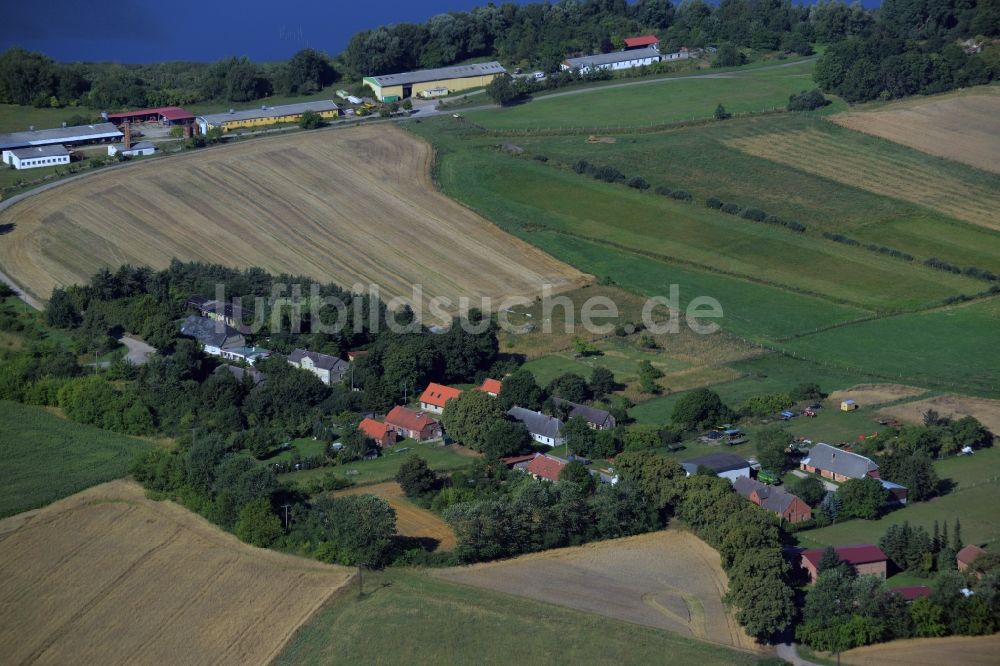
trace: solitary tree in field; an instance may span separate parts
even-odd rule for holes
[[[732,114],[727,111],[724,106],[720,103],[716,108],[714,112],[714,118],[719,121],[731,118]]]

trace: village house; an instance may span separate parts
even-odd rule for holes
[[[478,389],[496,398],[499,397],[502,388],[502,382],[496,379],[486,378]]]
[[[841,450],[824,443],[819,443],[807,452],[807,456],[800,461],[800,469],[810,473],[816,473],[825,478],[838,482],[845,482],[850,479],[860,479],[867,476],[878,477],[878,465],[868,458],[851,452]]]
[[[314,374],[327,386],[343,382],[344,378],[349,371],[350,367],[348,363],[342,359],[329,355],[302,349],[294,349],[287,358],[288,363],[301,369],[306,370]]]
[[[440,424],[425,413],[411,410],[401,406],[396,406],[385,416],[384,423],[395,431],[399,436],[421,441],[440,438],[443,434]]]
[[[908,488],[884,479],[879,479],[883,487],[889,491],[889,497],[886,503],[890,505],[906,506],[908,497]]]
[[[873,575],[885,579],[887,575],[888,558],[880,548],[874,545],[865,544],[835,547],[835,551],[840,561],[851,565],[859,575]],[[818,569],[824,553],[825,549],[821,548],[803,550],[800,554],[800,563],[809,575],[811,583],[815,583],[818,578]]]
[[[684,461],[680,463],[689,477],[697,474],[699,468],[707,468],[718,476],[734,482],[741,477],[750,477],[751,471],[751,464],[746,460],[734,454],[728,453],[714,453]]]
[[[554,404],[561,407],[565,406],[569,408],[569,418],[583,418],[592,429],[600,430],[613,429],[616,425],[616,419],[610,412],[586,405],[576,403],[556,397],[552,399]]]
[[[513,407],[506,412],[512,418],[523,423],[535,441],[553,447],[562,445],[566,441],[562,434],[563,422],[556,418],[529,409],[518,407]]]
[[[774,513],[790,523],[794,524],[811,519],[811,508],[797,496],[782,489],[773,487],[748,477],[741,476],[734,481],[734,490],[742,496],[757,505]]]
[[[192,296],[187,300],[187,305],[195,309],[204,317],[214,320],[222,321],[242,334],[248,334],[252,331],[244,322],[244,318],[253,318],[255,312],[250,308],[236,304],[215,300],[211,300],[201,296]]]
[[[244,347],[246,342],[244,336],[234,329],[224,323],[203,317],[195,316],[189,316],[181,324],[180,331],[182,335],[193,338],[202,345],[204,353],[215,356],[222,356],[223,349],[240,348]]]
[[[256,362],[270,357],[272,353],[270,350],[253,346],[237,346],[221,348],[219,355],[224,359],[234,361],[246,363],[252,367]]]
[[[900,596],[902,598],[908,603],[920,598],[926,598],[931,596],[932,591],[930,587],[921,585],[916,586],[911,586],[896,588],[891,588],[889,591]]]
[[[970,544],[963,547],[956,555],[956,562],[958,571],[963,572],[969,568],[978,557],[987,553],[987,551],[977,545]]]
[[[358,427],[365,436],[376,443],[379,447],[384,448],[392,446],[396,442],[397,434],[395,429],[389,425],[371,418],[366,417],[360,422]]]
[[[558,482],[561,473],[568,463],[566,460],[547,454],[535,454],[533,458],[523,467],[524,472],[536,479]]]
[[[459,397],[462,393],[461,389],[456,389],[448,386],[436,383],[430,383],[421,395],[419,399],[420,406],[422,410],[439,414],[443,412],[446,404],[449,400]]]

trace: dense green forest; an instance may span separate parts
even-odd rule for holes
[[[133,65],[110,63],[57,63],[44,55],[13,47],[0,56],[0,102],[50,107],[78,106],[101,110],[205,102],[245,102],[270,96],[311,94],[340,79],[359,80],[362,76],[449,65],[475,58],[498,58],[510,65],[554,71],[566,55],[619,50],[628,35],[652,32],[660,36],[662,50],[715,46],[728,65],[738,65],[757,54],[778,52],[810,54],[814,43],[829,46],[816,68],[820,87],[852,101],[934,92],[987,82],[1000,76],[1000,46],[984,39],[1000,35],[1000,0],[886,0],[878,11],[828,0],[809,7],[782,0],[722,0],[717,6],[698,0],[674,4],[668,0],[564,0],[552,3],[486,5],[467,12],[442,13],[421,24],[399,23],[356,33],[342,53],[333,58],[311,49],[301,50],[287,61],[257,64],[242,56],[211,63],[173,62]]]

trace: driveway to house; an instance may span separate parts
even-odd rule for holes
[[[819,665],[801,658],[797,652],[797,645],[794,643],[785,643],[776,645],[776,649],[778,657],[796,666],[819,666]]]
[[[840,486],[831,482],[816,475],[812,475],[819,479],[823,484],[825,489],[832,492],[836,492]],[[811,475],[801,470],[792,470],[790,473],[800,478],[806,478]]]
[[[128,352],[125,358],[134,365],[141,365],[147,362],[149,356],[155,353],[155,348],[138,338],[127,336],[123,336],[119,341],[127,347]]]

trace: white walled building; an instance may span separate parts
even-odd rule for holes
[[[18,170],[69,164],[70,160],[70,154],[63,145],[41,146],[15,149],[2,151],[2,158],[4,163]]]
[[[582,73],[586,73],[592,70],[604,69],[619,70],[629,69],[641,66],[647,66],[660,61],[662,57],[659,51],[652,47],[592,55],[566,59],[561,65],[561,70],[570,70],[577,69]]]
[[[109,156],[115,156],[120,153],[125,156],[130,157],[147,156],[155,153],[155,146],[149,142],[139,142],[125,149],[125,144],[112,144],[108,146],[107,151]]]

